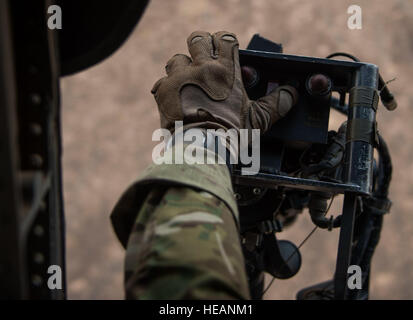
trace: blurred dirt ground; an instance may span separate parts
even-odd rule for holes
[[[337,1],[317,1],[294,0],[275,1],[255,0],[215,0],[205,1],[183,0],[152,0],[138,27],[120,50],[104,62],[82,73],[62,79],[64,158],[64,185],[67,231],[68,294],[70,299],[123,299],[122,282],[123,252],[112,231],[109,220],[110,211],[121,193],[150,162],[153,144],[151,134],[159,125],[156,105],[150,92],[152,84],[163,75],[165,62],[176,52],[186,53],[186,37],[196,29],[213,32],[226,29],[237,34],[243,49],[253,34],[257,33],[283,44],[286,53],[324,57],[333,51],[345,51],[378,65],[385,79],[397,78],[390,86],[399,101],[399,110],[390,113],[381,107],[378,115],[379,129],[389,144],[394,164],[394,171],[391,196],[394,203],[390,214],[386,216],[380,244],[374,258],[371,285],[371,299],[413,299],[413,216],[413,142],[412,138],[413,100],[411,93],[413,66],[413,0]],[[289,280],[276,280],[266,296],[267,299],[293,299],[298,289],[331,278],[335,263],[338,233],[318,230],[302,249],[303,267],[297,276]],[[313,227],[305,212],[293,227],[281,235],[299,244]],[[362,7],[363,30],[348,30],[347,25],[347,7],[354,3]],[[340,201],[336,201],[331,212],[336,214],[340,212]],[[334,118],[332,123],[337,126],[342,119]]]

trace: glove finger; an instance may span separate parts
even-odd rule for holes
[[[195,64],[199,64],[204,61],[213,59],[213,50],[212,37],[210,33],[202,31],[195,31],[188,37],[187,41],[188,49],[192,58],[192,59]]]
[[[285,90],[281,90],[279,96],[279,102],[277,111],[278,117],[274,118],[274,122],[284,117],[290,111],[294,104],[293,102],[294,100],[293,96],[287,91]]]
[[[271,126],[275,122],[284,117],[297,102],[298,96],[296,89],[290,86],[281,86],[266,96],[263,97],[252,103],[250,111],[250,120],[253,128],[261,129],[264,134]]]
[[[180,69],[182,69],[191,64],[192,61],[191,58],[186,55],[182,54],[176,54],[168,61],[165,67],[165,68],[167,75],[169,75],[174,72]]]
[[[166,76],[162,78],[157,81],[153,86],[151,90],[152,95],[153,94],[156,94],[157,90],[158,90],[162,83],[167,77]]]
[[[219,60],[226,60],[232,62],[234,59],[234,48],[239,46],[237,45],[239,45],[236,35],[232,33],[225,31],[219,31],[221,32],[217,32],[212,35],[213,41],[215,48],[215,50]]]
[[[294,87],[290,86],[280,86],[269,94],[259,99],[257,102],[262,106],[269,109],[271,114],[271,124],[284,117],[297,102],[298,100],[298,92]]]

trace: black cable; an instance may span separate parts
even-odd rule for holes
[[[379,73],[379,84],[378,88],[380,93],[380,97],[383,104],[388,110],[393,110],[397,108],[397,102],[387,86],[387,84]],[[362,62],[358,58],[350,54],[343,52],[336,52],[327,56],[326,58],[329,59],[336,57],[343,56],[348,58],[356,62]]]
[[[286,265],[290,260],[298,251],[307,241],[315,232],[318,228],[318,226],[315,226],[311,231],[304,239],[299,245],[295,251],[288,257],[285,263]],[[268,285],[263,292],[263,296],[269,289],[275,280],[275,278],[274,276]],[[326,211],[325,215],[328,213],[334,200],[335,196],[335,193],[332,197],[332,198]]]

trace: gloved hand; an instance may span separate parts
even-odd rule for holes
[[[170,59],[166,66],[167,76],[157,81],[152,90],[158,105],[161,121],[161,127],[174,131],[174,121],[182,120],[185,128],[196,127],[200,128],[247,129],[260,129],[262,134],[269,129],[274,122],[286,115],[297,100],[297,92],[292,86],[280,86],[268,95],[255,101],[249,100],[243,84],[239,61],[238,42],[235,34],[223,31],[212,34],[206,32],[196,31],[191,34],[187,40],[188,48],[192,58],[182,54],[177,54]]]

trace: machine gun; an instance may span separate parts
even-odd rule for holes
[[[242,175],[239,167],[233,171],[233,180],[240,213],[242,241],[252,298],[261,298],[263,294],[263,271],[268,272],[275,278],[285,279],[293,276],[300,270],[301,260],[299,247],[286,240],[278,240],[276,234],[281,231],[283,226],[290,225],[303,209],[308,208],[315,227],[327,229],[341,228],[334,279],[302,290],[297,295],[297,299],[367,299],[372,255],[379,240],[383,214],[389,211],[391,204],[388,193],[392,170],[391,159],[385,142],[377,130],[376,115],[379,98],[388,110],[395,110],[397,103],[379,73],[376,65],[361,62],[351,55],[342,53],[333,54],[324,59],[282,54],[282,46],[255,35],[246,50],[240,50],[240,62],[245,87],[250,98],[257,99],[278,86],[287,84],[295,87],[299,93],[299,100],[286,117],[275,124],[262,138],[260,172],[255,175]],[[362,271],[362,288],[349,291],[347,287],[349,265],[358,265]],[[326,202],[338,194],[344,194],[343,213],[336,217],[326,217],[329,207]],[[336,131],[328,131],[331,107],[347,116],[347,121]],[[331,60],[338,56],[350,57],[353,61]],[[333,91],[339,95],[339,99],[332,97]],[[374,149],[378,154],[378,162],[374,158]]]

